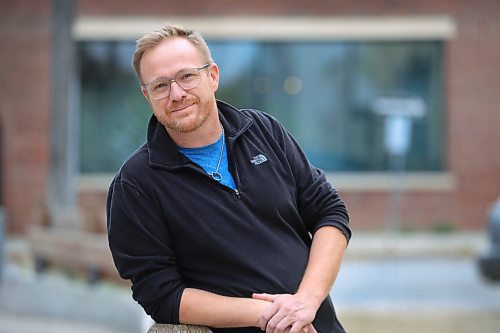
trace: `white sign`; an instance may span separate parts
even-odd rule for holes
[[[372,106],[375,113],[384,116],[403,116],[411,118],[419,118],[423,117],[426,113],[426,109],[424,100],[420,98],[414,97],[380,97],[375,100]]]

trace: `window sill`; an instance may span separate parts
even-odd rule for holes
[[[454,189],[455,183],[453,176],[447,172],[411,172],[400,174],[392,174],[385,172],[329,172],[326,177],[336,189],[343,191],[356,191],[360,192],[389,191],[394,189],[408,191],[450,191]],[[77,190],[80,192],[107,191],[115,174],[108,173],[91,173],[87,174],[80,174],[77,184]]]
[[[452,191],[455,187],[455,181],[452,175],[448,172],[411,172],[396,174],[385,172],[332,172],[327,174],[327,178],[335,188],[341,191],[367,192],[400,190],[405,191],[443,191],[447,192]]]
[[[113,179],[114,175],[113,173],[86,173],[80,174],[77,178],[77,192],[101,192],[105,191],[107,192],[110,185]]]

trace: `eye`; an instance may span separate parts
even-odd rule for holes
[[[156,91],[163,91],[169,88],[169,83],[165,81],[162,82],[159,82],[153,85],[153,90]]]
[[[198,75],[197,72],[188,71],[190,72],[185,72],[179,73],[178,78],[177,80],[184,81],[189,81],[197,78]]]

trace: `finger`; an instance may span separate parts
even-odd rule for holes
[[[308,326],[308,332],[306,333],[317,333],[316,329],[315,328],[312,324],[311,322]]]
[[[277,297],[277,295],[273,295],[264,293],[257,294],[259,293],[253,293],[252,296],[252,298],[266,301],[273,302]]]
[[[278,312],[279,308],[276,304],[272,303],[264,310],[259,319],[259,326],[261,330],[265,331],[267,327],[269,320]]]
[[[281,312],[279,310],[269,321],[266,328],[266,333],[281,333],[286,332],[286,329],[290,327],[292,324],[292,319]]]
[[[311,324],[303,325],[305,324],[298,322],[296,322],[291,326],[290,333],[311,333],[309,325]]]

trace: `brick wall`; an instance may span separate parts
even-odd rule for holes
[[[0,62],[0,111],[2,131],[2,197],[8,220],[8,231],[17,233],[26,232],[40,203],[44,198],[46,191],[49,157],[49,119],[50,97],[49,82],[51,35],[50,30],[50,1],[1,1],[0,6],[0,43],[2,47]]]
[[[450,168],[457,181],[457,187],[452,196],[452,202],[457,211],[456,221],[463,227],[472,227],[483,226],[487,219],[487,210],[494,199],[500,196],[500,113],[498,109],[500,98],[498,87],[500,87],[500,44],[495,41],[500,31],[500,3],[492,1],[478,1],[473,6],[465,5],[455,11],[459,27],[458,37],[450,44],[447,58],[448,62],[447,80],[448,84],[448,121],[449,161]]]
[[[454,189],[437,192],[410,191],[404,194],[402,206],[403,224],[409,228],[429,228],[443,221],[453,222],[458,227],[468,229],[482,229],[487,222],[487,210],[492,201],[500,195],[500,113],[497,109],[500,104],[500,44],[498,38],[500,31],[500,2],[493,0],[462,2],[445,0],[423,1],[372,0],[368,1],[307,1],[303,0],[281,1],[231,1],[223,0],[215,1],[187,0],[182,2],[167,0],[130,0],[114,1],[80,0],[78,6],[78,16],[118,16],[245,15],[313,15],[323,16],[436,15],[450,15],[458,25],[458,35],[447,43],[445,58],[446,112],[447,163],[455,182]],[[3,50],[0,60],[0,96],[0,123],[2,127],[3,173],[2,183],[3,203],[7,208],[9,232],[25,232],[43,201],[46,192],[49,163],[49,130],[50,17],[50,1],[1,1],[0,6],[0,27]],[[381,229],[387,218],[388,192],[346,191],[341,192],[349,206],[355,228]],[[93,196],[87,193],[80,198],[85,211],[99,204]],[[28,83],[30,88],[29,95],[21,91]],[[86,213],[92,216],[103,216],[99,214]]]

